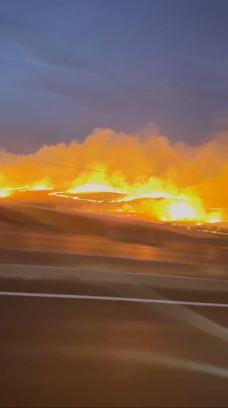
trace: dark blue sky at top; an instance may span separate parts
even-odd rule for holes
[[[76,137],[81,139],[96,127],[109,127],[119,130],[134,132],[152,124],[173,140],[181,139],[195,143],[205,139],[215,130],[227,125],[228,103],[228,0],[216,0],[49,0],[0,0],[0,145],[15,151],[32,151],[42,144],[69,141]]]

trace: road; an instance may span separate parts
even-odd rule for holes
[[[228,280],[217,277],[203,277],[169,274],[156,274],[156,263],[152,273],[149,269],[144,273],[136,269],[128,271],[125,266],[121,272],[120,264],[117,270],[100,270],[89,265],[70,267],[18,265],[1,264],[0,269],[0,347],[1,353],[0,406],[33,407],[37,406],[58,407],[139,407],[228,406]]]

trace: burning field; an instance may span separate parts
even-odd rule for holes
[[[77,266],[81,268],[116,269],[132,271],[152,269],[167,272],[173,271],[183,274],[220,274],[227,277],[227,227],[228,215],[227,211],[228,195],[227,189],[228,171],[228,140],[226,135],[221,135],[202,145],[192,146],[182,143],[172,143],[166,138],[155,133],[139,136],[128,135],[108,130],[97,130],[82,142],[41,147],[36,153],[28,155],[15,155],[2,150],[0,154],[1,161],[0,172],[0,224],[2,233],[0,240],[0,263],[44,264]]]
[[[197,225],[225,225],[228,220],[228,191],[227,187],[228,177],[228,134],[221,134],[200,145],[191,145],[181,142],[172,143],[165,137],[152,130],[140,136],[118,133],[111,130],[97,129],[82,142],[74,141],[67,145],[63,143],[51,146],[42,146],[35,154],[21,155],[15,155],[1,149],[0,156],[0,199],[3,203],[28,202],[32,203],[43,202],[58,207],[65,207],[74,211],[115,214],[162,222],[182,222]]]

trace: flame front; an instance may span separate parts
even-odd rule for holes
[[[80,201],[102,205],[102,210],[125,213],[134,213],[140,216],[161,221],[188,221],[216,223],[226,220],[226,210],[228,203],[227,183],[228,179],[228,140],[227,135],[220,136],[203,145],[191,146],[181,143],[173,144],[167,139],[154,133],[142,138],[116,133],[110,130],[97,130],[82,143],[73,142],[69,145],[44,146],[36,154],[25,156],[14,156],[2,153],[0,172],[0,199],[17,199],[18,193],[38,193],[46,192],[46,197],[58,198],[63,197]],[[219,203],[220,210],[211,210]],[[96,211],[98,207],[93,206],[91,210]]]
[[[13,190],[9,188],[4,188],[0,189],[0,198],[7,198],[11,196],[13,192]]]

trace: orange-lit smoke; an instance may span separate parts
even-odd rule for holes
[[[0,198],[13,196],[15,190],[49,190],[52,195],[57,193],[73,196],[82,194],[109,193],[117,196],[111,197],[109,201],[119,203],[117,209],[123,212],[137,212],[158,220],[190,220],[212,222],[217,222],[226,217],[226,209],[228,205],[228,133],[219,134],[208,142],[193,146],[183,142],[172,142],[154,130],[138,136],[116,132],[108,129],[97,129],[82,142],[73,141],[69,144],[62,143],[55,145],[41,147],[36,153],[29,155],[12,155],[4,150],[0,150]]]

